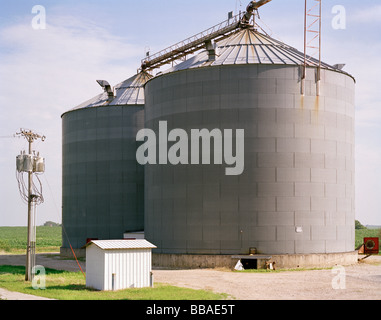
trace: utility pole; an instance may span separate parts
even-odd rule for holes
[[[27,240],[26,263],[26,268],[25,281],[32,281],[32,250],[34,256],[35,244],[35,238],[32,246],[32,236],[34,233],[34,227],[32,221],[32,211],[33,203],[35,196],[31,193],[33,193],[33,173],[37,169],[33,169],[34,165],[32,160],[31,167],[26,170],[24,169],[28,174],[28,196],[27,200],[28,204],[28,225]],[[38,134],[34,133],[30,130],[21,129],[19,133],[16,133],[16,135],[21,135],[28,141],[29,147],[28,153],[29,159],[33,159],[32,152],[32,145],[34,141],[40,139],[43,141],[47,138]]]

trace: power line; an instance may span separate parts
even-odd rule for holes
[[[41,181],[38,176],[39,175],[34,175],[33,177],[37,178],[37,185],[34,180],[33,178],[32,181],[32,193],[31,195],[33,204],[40,205],[44,203],[44,199],[42,189],[42,185]],[[29,197],[28,192],[28,186],[26,182],[25,181],[25,172],[18,172],[16,169],[16,181],[17,179],[20,195],[23,201],[27,204],[28,204]]]
[[[86,280],[86,275],[81,266],[76,255],[72,246],[70,240],[63,223],[62,224],[62,230],[63,234],[66,238],[69,244],[71,250],[79,268]],[[57,217],[59,218],[59,212],[57,204],[51,187],[46,177],[46,175],[44,175],[44,177],[49,189],[52,196],[53,202],[55,206],[56,210]]]

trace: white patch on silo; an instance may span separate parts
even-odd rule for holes
[[[227,165],[232,167],[226,168],[226,176],[232,176],[241,175],[244,171],[244,143],[245,133],[243,129],[236,130],[236,137],[234,142],[232,129],[225,129],[223,132],[219,129],[214,129],[210,131],[206,129],[192,129],[190,139],[188,133],[182,129],[173,129],[168,133],[167,121],[159,121],[159,135],[158,139],[155,132],[150,129],[143,129],[138,132],[136,139],[139,142],[145,142],[137,149],[136,158],[139,164],[144,165],[148,164],[155,165],[157,164],[164,165],[169,163],[173,165],[189,165],[189,140],[191,144],[190,153],[191,151],[190,164],[195,165],[200,165],[200,139],[202,155],[201,159],[202,165],[211,165],[213,156],[213,165],[222,165],[224,160]],[[168,142],[176,142],[171,146],[168,151]],[[211,141],[213,137],[213,154],[211,151],[212,145]],[[157,140],[158,142],[158,154],[157,151]],[[160,159],[157,160],[157,153]],[[233,151],[235,145],[235,153]]]

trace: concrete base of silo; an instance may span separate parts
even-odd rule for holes
[[[352,252],[344,253],[314,254],[303,254],[281,255],[258,255],[257,264],[258,269],[266,269],[266,262],[270,262],[274,264],[277,269],[330,268],[337,266],[344,266],[353,265],[358,263],[358,254],[357,250]],[[245,259],[245,255],[238,258],[234,255],[196,255],[174,254],[158,254],[152,253],[152,266],[158,268],[181,269],[208,269],[223,268],[234,269],[234,268],[240,259]],[[247,259],[252,259],[257,257],[255,256],[246,256]]]
[[[275,263],[276,269],[297,269],[326,268],[331,268],[337,266],[344,266],[353,265],[358,263],[358,250],[353,252],[341,253],[317,254],[300,254],[278,255],[256,255],[252,256],[238,255],[226,255],[211,255],[179,254],[162,254],[152,253],[152,266],[156,268],[181,269],[210,269],[221,268],[234,269],[237,263],[241,259],[256,257],[257,261],[257,269],[266,269],[266,262]],[[74,258],[72,249],[60,247],[60,258]],[[75,254],[78,259],[87,257],[85,249],[74,249]]]

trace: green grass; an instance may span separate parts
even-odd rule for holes
[[[46,269],[46,290],[34,290],[30,282],[24,282],[25,272],[25,267],[5,266],[0,266],[0,287],[11,291],[34,295],[52,299],[63,300],[162,300],[220,300],[227,299],[229,295],[215,293],[204,290],[196,290],[178,287],[162,284],[155,284],[155,288],[131,289],[123,290],[115,292],[102,292],[91,290],[86,287],[86,282],[82,273],[78,273]]]
[[[0,227],[0,251],[3,251],[7,253],[11,253],[15,254],[20,253],[24,253],[26,249],[27,237],[27,227]],[[62,242],[62,227],[37,227],[36,234],[36,253],[53,252],[58,252]]]

